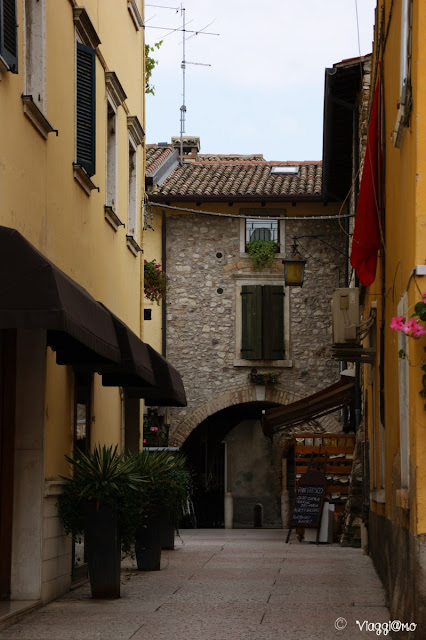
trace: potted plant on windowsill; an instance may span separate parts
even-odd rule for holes
[[[74,458],[66,457],[72,468],[72,477],[64,479],[66,483],[58,501],[58,512],[66,532],[75,536],[83,533],[88,557],[89,576],[93,598],[120,598],[121,550],[129,552],[134,542],[136,529],[141,513],[140,495],[143,481],[138,472],[135,459],[118,453],[117,447],[96,446],[93,452],[86,454],[78,451]]]
[[[135,551],[138,570],[160,570],[162,541],[164,535],[161,528],[167,526],[172,528],[172,535],[169,531],[168,539],[173,536],[181,504],[188,496],[190,476],[186,468],[186,460],[183,456],[167,451],[148,451],[144,450],[135,455],[138,472],[145,480],[141,493],[141,504],[142,516],[136,534]],[[172,549],[172,544],[168,542],[166,546]]]
[[[260,270],[272,264],[277,252],[279,249],[279,244],[272,240],[253,240],[246,243],[246,250],[250,257],[251,257],[254,269]]]

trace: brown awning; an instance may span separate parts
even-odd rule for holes
[[[326,388],[303,399],[290,404],[281,406],[267,410],[263,415],[263,428],[265,435],[270,435],[286,427],[298,425],[315,418],[321,417],[339,408],[353,404],[354,398],[355,384],[353,380],[343,376],[340,381]]]
[[[111,312],[112,318],[116,329],[122,357],[120,367],[114,367],[102,375],[102,385],[107,386],[118,386],[125,387],[128,395],[132,397],[144,398],[147,405],[171,406],[186,406],[186,395],[180,374],[168,361],[149,345],[140,340],[133,331]]]
[[[119,386],[126,387],[151,388],[155,386],[156,381],[151,361],[148,345],[141,340],[127,325],[105,307],[111,316],[116,332],[121,354],[120,364],[103,373],[102,378],[102,384],[105,386]]]
[[[120,363],[120,351],[113,323],[110,314],[83,288],[51,262],[30,243],[17,230],[0,226],[0,328],[38,328],[47,329],[47,340],[49,345],[65,356],[71,352],[75,359],[83,361],[87,359],[99,363]]]
[[[146,405],[176,406],[181,407],[187,406],[186,395],[182,379],[178,371],[162,356],[148,344],[152,365],[156,380],[156,386],[152,390],[148,390],[144,396]]]
[[[47,344],[56,350],[56,363],[101,373],[104,386],[125,386],[131,395],[146,399],[147,403],[164,406],[186,406],[185,392],[180,374],[159,354],[151,347],[143,342],[132,330],[102,304],[98,302],[82,287],[44,256],[16,230],[0,226],[0,328],[38,328],[47,330]]]

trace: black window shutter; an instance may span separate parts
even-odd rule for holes
[[[81,44],[77,42],[76,79],[76,162],[83,167],[90,177],[95,174],[95,140],[96,124],[95,120],[96,110],[95,94],[96,94],[95,70],[96,56],[94,49]]]
[[[10,71],[14,73],[18,73],[18,61],[17,38],[17,23],[16,0],[0,0],[0,54],[8,66]]]
[[[241,294],[242,306],[242,340],[241,357],[244,359],[262,359],[262,287],[256,285],[242,286]]]
[[[284,347],[284,315],[283,306],[284,288],[281,286],[263,286],[263,303],[262,307],[263,321],[263,359],[270,360],[284,359],[285,352]]]

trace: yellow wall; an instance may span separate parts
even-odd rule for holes
[[[75,160],[75,30],[73,18],[73,3],[68,0],[47,0],[46,5],[46,23],[47,97],[45,115],[59,134],[50,133],[45,141],[24,114],[21,97],[24,92],[23,17],[23,2],[18,2],[19,74],[3,73],[0,85],[0,109],[3,125],[0,132],[0,190],[2,197],[0,224],[16,228],[46,256],[115,313],[140,336],[141,330],[141,253],[136,257],[127,249],[126,238],[127,227],[120,227],[116,233],[104,218],[106,178],[106,96],[104,67],[116,73],[127,95],[124,106],[118,106],[118,200],[117,213],[127,226],[128,173],[128,138],[127,115],[136,115],[144,126],[144,29],[136,29],[125,2],[114,0],[87,0],[79,6],[85,7],[101,41],[96,63],[96,174],[91,178],[100,191],[93,190],[89,197],[74,179],[72,165]],[[55,365],[54,356],[49,350],[47,358],[46,415],[46,477],[52,478],[64,472],[63,453],[71,453],[72,436],[73,370]],[[121,410],[119,389],[102,388],[99,376],[95,375],[93,411],[92,442],[120,443]],[[143,197],[143,148],[138,146],[138,242],[142,244],[142,222],[140,218],[140,203]]]
[[[404,527],[408,525],[414,534],[426,534],[426,413],[423,407],[424,401],[419,394],[422,383],[422,374],[419,365],[424,357],[425,339],[409,340],[409,396],[406,400],[409,407],[410,439],[410,486],[408,496],[409,511],[401,509],[400,480],[399,380],[398,375],[398,334],[389,328],[392,317],[397,315],[397,306],[408,284],[408,316],[413,312],[415,303],[420,299],[419,290],[426,291],[426,278],[409,278],[417,264],[425,264],[426,258],[425,208],[426,204],[426,160],[424,152],[426,141],[426,97],[421,64],[426,52],[424,33],[426,10],[424,3],[413,2],[412,79],[413,110],[400,149],[393,146],[392,135],[395,128],[400,89],[399,84],[401,4],[385,1],[385,25],[389,19],[392,4],[392,13],[388,37],[383,57],[384,84],[385,142],[386,192],[384,309],[385,342],[384,347],[385,377],[386,482],[386,516]],[[375,282],[367,292],[367,316],[370,300],[378,301],[378,328],[380,324],[382,311],[382,293],[381,272],[379,268]],[[368,423],[372,429],[372,410],[370,401]],[[372,508],[378,509],[373,501]],[[380,22],[376,15],[376,25]]]
[[[156,207],[152,207],[149,211],[149,216],[153,212],[154,219],[152,224],[153,230],[147,229],[144,234],[144,258],[149,262],[155,259],[157,263],[162,264],[162,219],[161,210]],[[144,328],[143,339],[159,352],[162,353],[162,309],[163,303],[153,302],[144,296],[144,309],[151,309],[151,321],[144,322]]]

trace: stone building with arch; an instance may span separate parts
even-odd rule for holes
[[[151,306],[153,323],[145,322],[145,338],[154,344],[161,339],[163,355],[180,370],[185,386],[188,406],[167,410],[168,445],[178,446],[187,453],[196,474],[198,520],[206,526],[223,526],[226,520],[223,508],[225,493],[233,515],[229,527],[255,526],[255,507],[261,507],[263,526],[282,527],[281,495],[294,480],[283,464],[296,432],[339,432],[349,427],[343,411],[267,436],[262,429],[262,413],[269,408],[289,405],[339,381],[341,364],[332,359],[331,302],[334,289],[347,285],[347,218],[342,212],[342,202],[325,202],[322,193],[322,162],[271,162],[258,155],[201,155],[199,138],[183,139],[183,155],[180,159],[180,139],[172,139],[171,144],[147,145],[146,179],[147,193],[146,217],[158,238],[156,255],[146,254],[160,262],[170,278],[166,304]],[[284,287],[283,260],[295,239],[299,250],[307,260],[303,287]],[[252,240],[274,240],[277,250],[265,268],[256,268],[246,246]]]

